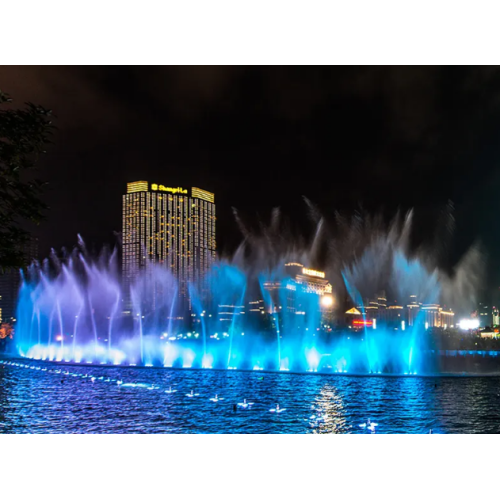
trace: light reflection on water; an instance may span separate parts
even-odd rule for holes
[[[48,371],[0,364],[0,433],[366,433],[359,425],[369,420],[378,423],[377,433],[427,433],[432,429],[434,433],[496,433],[500,431],[500,418],[496,412],[500,399],[499,379],[495,377],[460,378],[456,377],[372,377],[229,371],[178,370],[81,366],[61,366],[17,360],[21,365],[47,367]],[[250,408],[234,410],[234,405],[245,400],[255,402]],[[268,411],[278,404],[287,411],[277,414]],[[190,398],[185,395],[192,391],[200,396]],[[224,400],[209,401],[216,395]],[[170,387],[177,392],[165,393]]]

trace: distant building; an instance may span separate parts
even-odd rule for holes
[[[323,320],[329,320],[333,310],[334,302],[332,291],[332,286],[326,278],[324,272],[308,268],[299,263],[293,262],[285,263],[285,274],[286,278],[281,280],[276,279],[265,281],[263,285],[264,290],[268,293],[271,300],[268,308],[267,313],[274,313],[285,311],[290,314],[304,315],[311,310],[307,298],[308,294],[313,294],[319,296],[318,305],[318,310],[321,314]]]
[[[403,306],[394,304],[387,307],[386,316],[386,322],[389,327],[397,329],[404,328],[406,321],[405,312]]]
[[[357,330],[361,330],[367,328],[373,328],[376,324],[376,319],[372,318],[369,318],[362,313],[359,308],[353,307],[345,311],[345,322],[348,327]]]
[[[288,296],[289,298],[287,306],[297,314],[306,312],[306,304],[304,304],[304,295],[296,292],[300,291],[309,294],[314,294],[320,296],[319,305],[320,311],[324,314],[329,314],[333,308],[333,303],[332,286],[326,278],[324,272],[304,267],[303,265],[296,263],[289,263],[284,265],[292,278],[293,282],[288,284],[290,292]]]
[[[372,320],[378,320],[379,318],[379,307],[378,300],[374,299],[370,300],[368,303],[365,307],[366,318]]]
[[[411,326],[415,326],[418,320],[420,309],[421,303],[420,305],[417,301],[417,297],[416,295],[412,295],[411,294],[409,303],[407,306],[407,317],[408,325]]]
[[[253,316],[255,315],[259,316],[264,314],[265,313],[264,302],[261,298],[257,300],[253,300],[248,302],[248,312],[249,316]]]
[[[485,328],[483,327],[490,326],[491,326],[492,316],[492,312],[488,306],[489,305],[483,304],[485,303],[480,303],[477,310],[477,318],[479,319],[480,327]]]
[[[179,296],[188,300],[188,283],[201,283],[216,257],[216,218],[214,194],[198,188],[191,188],[191,193],[186,189],[179,187],[170,187],[145,181],[127,183],[127,193],[123,195],[122,232],[122,274],[124,289],[125,309],[131,309],[129,290],[131,286],[139,275],[151,263],[161,264],[175,276],[179,284]]]
[[[225,321],[226,322],[233,322],[237,319],[245,314],[245,305],[234,305],[230,304],[228,305],[218,305],[218,319],[223,325]]]
[[[382,291],[377,294],[378,312],[377,321],[382,323],[386,321],[387,317],[387,301],[385,291]]]
[[[451,311],[447,311],[443,309],[440,305],[436,304],[426,304],[421,306],[421,309],[424,323],[426,328],[433,327],[444,328],[444,329],[452,327],[454,324],[454,313]]]
[[[387,300],[384,292],[379,292],[376,299],[369,300],[364,308],[365,316],[364,320],[373,322],[375,326],[384,326],[400,330],[404,330],[408,327],[413,327],[418,324],[427,327],[451,328],[454,324],[454,313],[450,310],[446,310],[438,304],[422,304],[418,302],[416,295],[410,295],[409,302],[405,307],[396,303],[387,306]]]
[[[492,312],[492,326],[496,326],[500,325],[500,313],[499,309],[494,306],[493,305]]]

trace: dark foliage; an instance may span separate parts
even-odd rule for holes
[[[0,270],[21,267],[26,265],[25,246],[29,239],[29,234],[25,227],[27,222],[38,224],[44,218],[44,211],[48,208],[41,199],[44,183],[34,177],[33,172],[41,155],[45,153],[54,129],[51,120],[51,111],[27,102],[25,109],[16,109],[9,106],[12,101],[8,95],[0,91]]]

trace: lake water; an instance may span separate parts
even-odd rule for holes
[[[359,426],[369,419],[377,424],[375,433],[440,433],[500,433],[500,377],[419,377],[361,376],[201,370],[181,370],[127,367],[67,366],[23,360],[2,359],[0,365],[0,433],[369,433],[366,429]],[[245,400],[254,404],[245,409],[233,406]],[[268,411],[278,405],[287,410],[280,413]],[[217,393],[219,401],[211,401]],[[199,396],[188,397],[191,391]]]

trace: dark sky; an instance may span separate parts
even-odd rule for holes
[[[52,109],[57,116],[55,143],[41,165],[40,176],[50,182],[47,197],[51,208],[46,221],[38,230],[41,258],[47,254],[50,247],[73,246],[78,232],[95,247],[112,241],[121,224],[121,198],[127,182],[141,179],[171,185],[202,187],[216,194],[219,242],[222,249],[230,249],[239,236],[230,208],[234,206],[250,218],[258,212],[265,219],[272,207],[279,206],[302,225],[305,207],[300,196],[307,196],[328,214],[335,209],[351,211],[361,205],[371,211],[384,210],[388,215],[398,208],[416,207],[423,235],[449,198],[454,203],[457,224],[453,250],[455,260],[473,241],[480,240],[489,259],[490,279],[497,280],[499,232],[497,208],[500,179],[500,69],[493,67],[40,67],[0,67],[0,88],[11,95],[18,104],[28,100]]]

